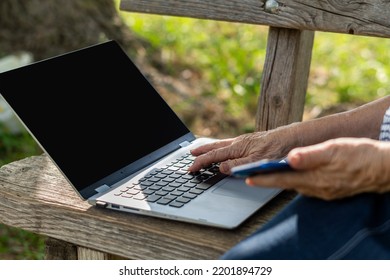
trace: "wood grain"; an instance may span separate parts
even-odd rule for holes
[[[93,252],[98,259],[108,258],[105,253],[115,255],[128,259],[216,259],[225,251],[259,227],[279,210],[295,194],[285,192],[253,216],[240,227],[234,230],[226,230],[132,214],[122,213],[110,210],[97,208],[80,199],[68,183],[47,156],[42,155],[28,158],[5,165],[0,168],[0,223],[26,230],[85,248],[76,252],[85,258],[92,258],[88,250],[98,251],[102,253]],[[65,251],[70,251],[73,259],[73,249]]]
[[[272,13],[265,9],[266,0],[231,0],[229,1],[221,0],[121,0],[120,5],[120,10],[124,11],[155,14],[187,17],[253,24],[265,25],[269,26],[305,30],[331,32],[360,35],[383,37],[390,37],[390,23],[389,19],[390,9],[390,2],[383,0],[365,0],[361,1],[339,0],[323,0],[319,1],[305,0],[294,1],[288,0],[277,0],[278,4],[278,8],[276,13]]]
[[[310,67],[314,35],[314,31],[304,31],[292,29],[278,28],[271,27],[268,36],[266,56],[261,83],[261,92],[259,98],[256,120],[256,130],[260,131],[272,129],[289,123],[301,121],[303,114]]]

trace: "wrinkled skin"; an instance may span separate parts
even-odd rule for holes
[[[264,159],[279,159],[286,156],[295,171],[289,172],[254,176],[246,179],[247,184],[253,186],[278,187],[296,191],[304,195],[329,200],[352,196],[360,193],[371,192],[381,193],[390,191],[390,142],[377,141],[385,111],[390,105],[390,95],[350,111],[310,121],[292,124],[268,131],[251,133],[232,138],[222,140],[195,148],[191,152],[196,158],[189,171],[194,172],[212,163],[220,162],[220,171],[229,174],[232,167],[251,162]]]
[[[287,145],[286,137],[284,135],[288,136],[289,130],[280,131],[275,129],[275,131],[251,133],[247,134],[244,134],[235,138],[226,139],[205,145],[191,151],[193,155],[198,156],[190,170],[198,170],[212,163],[220,162],[220,168],[221,172],[228,174],[232,167],[243,164],[266,158],[269,159],[277,159],[286,155],[292,145]]]
[[[390,143],[387,143],[364,138],[337,138],[339,139],[329,140],[320,144],[294,149],[288,154],[288,160],[290,164],[298,172],[285,172],[276,174],[255,176],[247,179],[246,181],[248,185],[256,186],[279,186],[284,189],[292,189],[304,195],[330,200],[346,197],[365,192],[373,192],[382,193],[390,190]]]

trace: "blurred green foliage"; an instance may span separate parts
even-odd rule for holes
[[[155,48],[162,50],[162,59],[166,65],[175,65],[175,61],[181,61],[200,71],[204,81],[211,85],[210,90],[206,93],[226,101],[228,112],[234,115],[239,115],[244,108],[254,113],[260,89],[260,83],[265,56],[268,27],[262,26],[215,21],[131,13],[122,13],[123,18],[134,31],[151,42]],[[386,95],[389,91],[390,68],[387,64],[390,59],[390,39],[320,32],[316,32],[306,102],[307,107],[318,106],[323,108],[338,103],[348,102],[357,103],[366,102]]]
[[[20,260],[24,259],[33,260],[39,260],[44,258],[44,238],[38,235],[19,229],[6,226],[0,224],[0,259],[5,259]]]
[[[40,154],[41,150],[29,133],[22,128],[20,133],[10,133],[4,124],[0,123],[0,166],[11,162],[17,160],[30,156]]]
[[[44,243],[44,238],[32,233],[0,224],[0,259],[43,259]],[[9,163],[13,161],[22,159],[29,156],[41,154],[41,150],[32,137],[23,129],[21,129],[20,133],[12,133],[0,122],[0,166]]]

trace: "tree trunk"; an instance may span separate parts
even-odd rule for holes
[[[145,43],[135,37],[124,23],[120,17],[115,6],[116,2],[113,0],[68,0],[64,1],[52,0],[0,0],[0,57],[22,51],[30,52],[33,56],[34,60],[39,60],[98,43],[105,39],[116,39],[121,45],[128,46],[132,46],[133,50]]]

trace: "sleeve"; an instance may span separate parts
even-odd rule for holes
[[[384,141],[390,141],[390,107],[389,107],[386,112],[384,116],[379,137],[379,140]]]

